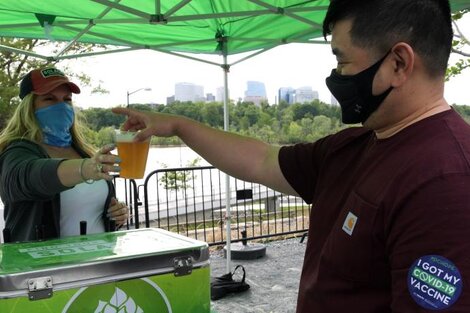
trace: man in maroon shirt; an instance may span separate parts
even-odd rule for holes
[[[362,123],[363,127],[350,128],[316,142],[280,148],[252,139],[213,129],[183,117],[153,113],[145,113],[130,109],[113,109],[117,113],[128,115],[124,128],[142,129],[141,140],[151,135],[166,136],[177,135],[189,146],[215,166],[235,177],[261,183],[288,194],[299,195],[307,202],[313,204],[310,221],[309,237],[299,289],[297,313],[341,313],[432,312],[437,311],[470,313],[470,127],[452,110],[443,97],[445,72],[451,48],[452,33],[449,3],[445,0],[332,0],[324,24],[324,34],[332,34],[331,47],[339,62],[325,82],[341,106],[343,123]]]

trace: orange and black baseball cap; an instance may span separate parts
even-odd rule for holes
[[[63,84],[67,84],[72,92],[76,94],[80,93],[79,87],[74,83],[69,81],[69,80],[62,71],[52,67],[48,67],[50,68],[36,69],[31,71],[26,75],[25,75],[20,84],[20,88],[19,95],[20,99],[22,99],[31,92],[38,95],[42,95],[47,93],[51,91],[57,87]]]

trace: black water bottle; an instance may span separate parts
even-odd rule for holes
[[[43,224],[39,225],[35,225],[35,233],[36,239],[37,241],[41,241],[45,239],[45,225]]]
[[[109,232],[114,232],[116,229],[116,224],[115,220],[111,219],[110,218],[108,222],[109,228]]]
[[[87,233],[87,222],[85,221],[80,221],[80,235],[86,235]]]
[[[11,242],[11,232],[9,228],[4,228],[3,231],[3,241],[4,243],[8,243]]]

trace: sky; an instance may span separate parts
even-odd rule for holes
[[[204,86],[204,93],[211,93],[215,95],[217,87],[223,86],[223,70],[218,66],[174,56],[159,52],[142,50],[80,59],[70,62],[70,68],[80,70],[92,77],[95,85],[100,84],[111,93],[104,95],[91,95],[91,88],[84,88],[82,94],[73,96],[75,104],[82,107],[106,107],[126,103],[127,91],[132,92],[141,88],[151,88],[151,91],[142,90],[130,95],[130,103],[166,103],[166,97],[174,95],[174,85],[178,82],[187,82]],[[259,81],[265,84],[269,103],[274,103],[277,90],[281,87],[295,87],[310,86],[319,93],[321,99],[330,103],[330,95],[324,83],[324,79],[335,65],[335,58],[331,54],[329,45],[290,44],[278,47],[232,66],[228,75],[229,94],[231,99],[237,99],[244,96],[247,81]],[[206,59],[210,59],[218,63],[222,63],[222,56],[200,56]],[[232,63],[240,58],[240,56],[229,56],[228,62]]]
[[[223,71],[220,67],[159,52],[147,50],[109,54],[63,61],[73,72],[83,72],[91,77],[93,86],[100,85],[110,93],[103,95],[91,94],[91,88],[82,88],[82,93],[74,96],[74,104],[83,108],[97,107],[108,108],[126,104],[127,92],[133,92],[139,89],[151,88],[151,91],[140,90],[129,96],[130,103],[154,103],[165,104],[167,97],[174,95],[174,84],[180,82],[187,82],[204,86],[204,93],[216,94],[216,88],[223,86]],[[336,61],[328,44],[286,44],[272,49],[232,66],[228,76],[229,93],[231,99],[243,98],[247,80],[258,81],[265,83],[269,103],[274,104],[278,89],[282,87],[298,88],[304,86],[310,86],[319,93],[320,100],[330,104],[331,95],[325,84],[325,79],[336,65]],[[470,69],[446,83],[445,97],[450,104],[470,104],[469,91]],[[470,37],[470,16],[460,26],[462,31]],[[199,57],[222,63],[222,56],[203,56]],[[245,55],[228,56],[228,63],[233,63]],[[457,60],[457,56],[452,56],[450,61],[451,65]]]

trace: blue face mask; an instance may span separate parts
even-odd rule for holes
[[[58,103],[47,107],[41,108],[35,111],[35,115],[42,130],[45,144],[58,147],[67,147],[71,146],[72,140],[70,129],[74,120],[74,111],[70,104],[63,102]]]

